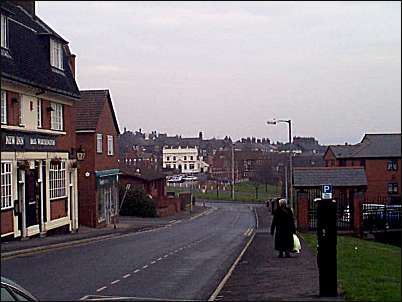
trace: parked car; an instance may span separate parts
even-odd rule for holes
[[[172,183],[180,183],[184,181],[183,177],[179,175],[177,176],[173,176],[167,180],[167,182]]]
[[[22,287],[16,283],[4,277],[1,277],[1,301],[38,301],[32,294]]]
[[[199,179],[195,176],[187,175],[189,176],[184,176],[183,179],[185,181],[196,181]]]

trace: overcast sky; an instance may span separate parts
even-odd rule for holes
[[[170,135],[197,136],[199,131],[203,131],[205,137],[223,138],[226,134],[235,139],[242,137],[268,137],[274,140],[287,141],[287,125],[267,126],[266,121],[272,118],[292,119],[293,136],[314,136],[323,144],[358,143],[365,133],[401,132],[401,2],[165,2],[48,2],[38,1],[36,8],[39,16],[69,42],[71,51],[77,55],[77,81],[80,89],[110,89],[121,132],[125,126],[131,130],[156,131]]]

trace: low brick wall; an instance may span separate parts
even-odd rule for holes
[[[180,211],[181,209],[181,202],[179,199],[173,198],[163,198],[158,201],[157,206],[157,213],[159,217],[164,217],[172,215]]]
[[[61,199],[55,200],[50,202],[51,214],[51,220],[57,219],[59,218],[66,217],[67,215],[66,202],[66,198]]]
[[[1,234],[6,234],[14,231],[13,214],[13,209],[9,209],[7,210],[1,211]]]

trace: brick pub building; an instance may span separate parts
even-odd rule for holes
[[[76,118],[76,125],[77,145],[81,151],[85,151],[85,158],[79,161],[79,223],[91,227],[99,227],[112,223],[114,218],[118,215],[118,182],[119,168],[118,157],[119,153],[117,140],[119,133],[119,129],[109,90],[85,90],[81,92],[81,99],[75,108]]]
[[[60,228],[71,230],[78,229],[77,182],[75,127],[74,117],[72,108],[81,95],[74,78],[75,66],[74,56],[70,52],[66,41],[35,15],[35,1],[1,1],[1,238],[27,237],[39,234],[45,234],[49,231]]]

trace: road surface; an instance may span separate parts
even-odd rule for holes
[[[18,282],[40,300],[71,300],[122,297],[143,300],[207,300],[224,276],[246,243],[256,223],[253,209],[256,205],[225,203],[205,203],[208,208],[205,214],[194,219],[179,221],[166,227],[146,232],[126,234],[107,240],[19,257],[1,261],[1,275]]]

